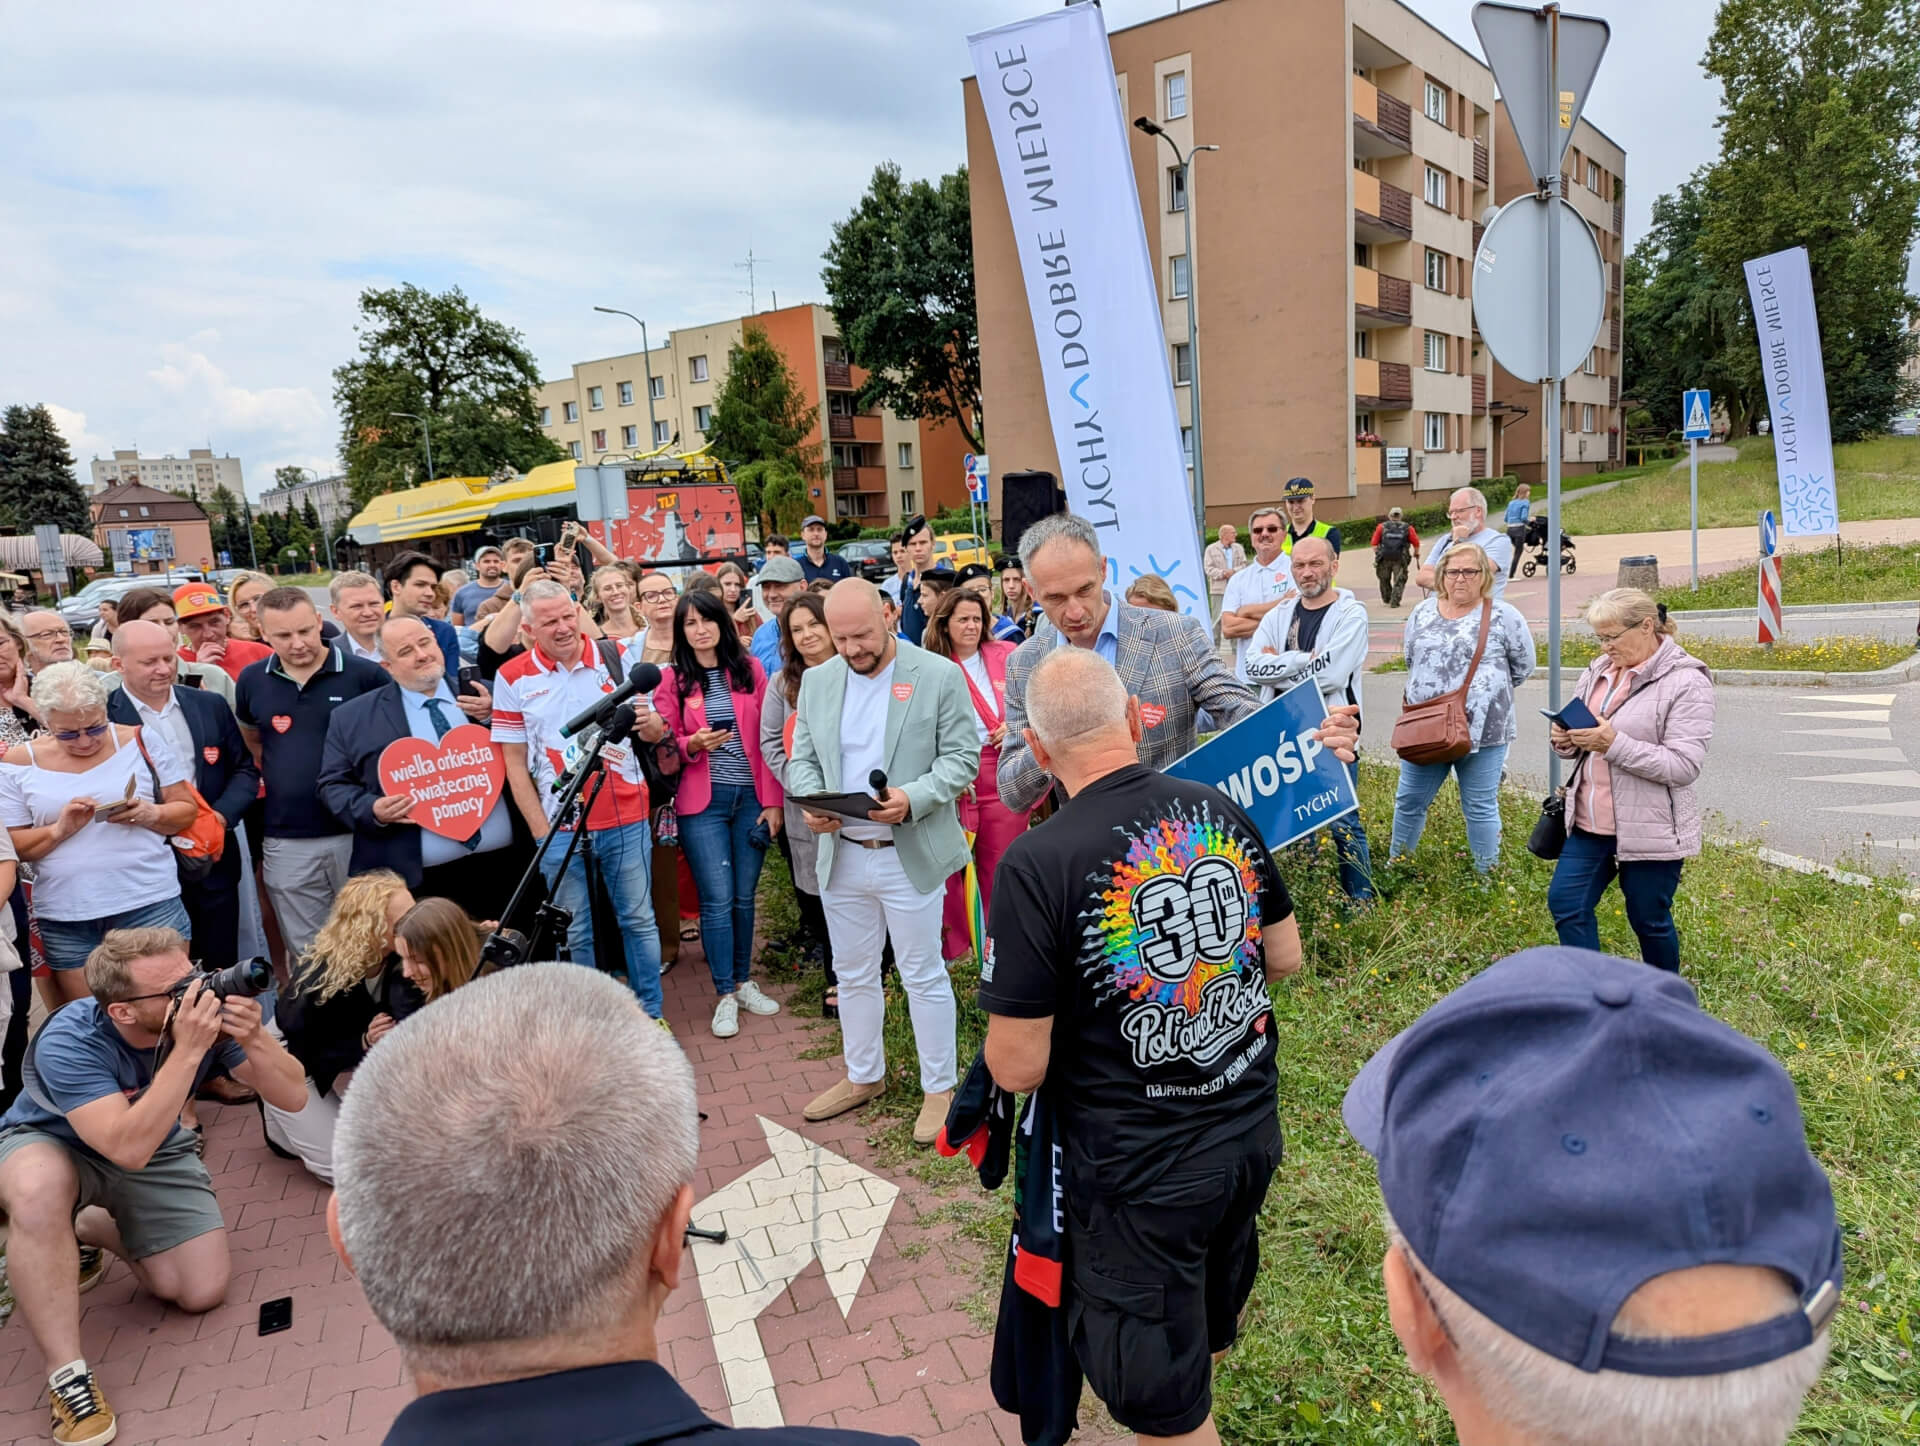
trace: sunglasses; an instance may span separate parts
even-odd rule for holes
[[[1271,526],[1269,527],[1255,527],[1251,529],[1251,535],[1256,536],[1269,536],[1278,534],[1280,530],[1277,526]]]
[[[108,721],[81,729],[52,731],[51,736],[58,741],[67,742],[77,741],[80,737],[97,738],[105,734],[111,725]]]

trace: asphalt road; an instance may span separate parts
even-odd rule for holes
[[[1920,682],[1853,690],[1723,686],[1717,690],[1715,734],[1698,788],[1711,830],[1822,863],[1867,865],[1876,871],[1899,870],[1920,879]],[[1519,737],[1510,755],[1509,774],[1514,781],[1544,791],[1547,770],[1546,721],[1538,711],[1548,702],[1544,675],[1538,674],[1520,689]],[[1365,685],[1373,753],[1391,758],[1384,744],[1398,707],[1404,674],[1367,674]]]

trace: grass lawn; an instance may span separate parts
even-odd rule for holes
[[[1769,671],[1867,672],[1897,665],[1913,656],[1913,646],[1905,641],[1859,636],[1829,636],[1810,643],[1782,643],[1767,647],[1761,644],[1681,633],[1677,639],[1681,646],[1712,668]],[[1562,637],[1562,666],[1570,672],[1585,667],[1599,652],[1598,642],[1589,635],[1568,633]],[[1374,673],[1406,672],[1405,656],[1396,653],[1372,667]],[[1548,665],[1545,637],[1536,635],[1536,657],[1541,669]]]
[[[1843,521],[1920,516],[1920,438],[1887,437],[1835,447],[1838,498]],[[1583,535],[1685,529],[1689,524],[1688,469],[1665,465],[1604,493],[1565,502],[1562,523],[1576,537]],[[1738,444],[1740,456],[1736,462],[1703,464],[1700,470],[1701,527],[1755,527],[1760,510],[1779,508],[1778,482],[1770,438],[1747,438]],[[1579,478],[1568,485],[1586,485]]]
[[[1551,868],[1523,851],[1537,803],[1517,794],[1507,799],[1503,862],[1490,885],[1475,879],[1467,859],[1456,794],[1450,785],[1435,803],[1416,868],[1382,868],[1382,906],[1356,920],[1342,921],[1331,849],[1298,848],[1282,858],[1308,950],[1304,972],[1273,988],[1280,1050],[1280,1111],[1287,1151],[1261,1217],[1262,1266],[1240,1345],[1216,1373],[1215,1409],[1223,1437],[1230,1442],[1441,1443],[1455,1440],[1439,1398],[1406,1369],[1388,1322],[1378,1270],[1385,1243],[1372,1164],[1344,1132],[1338,1109],[1346,1086],[1369,1055],[1440,997],[1498,957],[1554,938],[1543,900]],[[1796,1079],[1812,1145],[1831,1175],[1846,1236],[1846,1303],[1834,1326],[1834,1352],[1793,1440],[1798,1443],[1874,1443],[1920,1440],[1920,1363],[1912,1358],[1920,1298],[1920,1235],[1914,1195],[1920,1172],[1920,927],[1899,924],[1904,902],[1888,888],[1864,889],[1770,869],[1744,849],[1720,845],[1688,865],[1675,907],[1689,975],[1707,1008],[1776,1052]],[[990,1325],[1010,1218],[1009,1186],[990,1196],[956,1163],[913,1155],[905,1139],[920,1099],[903,998],[888,988],[889,1093],[870,1113],[875,1142],[943,1188],[942,1218],[957,1218],[985,1250],[976,1314]],[[1389,830],[1395,771],[1370,765],[1362,769],[1363,814],[1378,846]],[[956,966],[963,1063],[976,1051],[982,1029],[971,966]],[[1636,957],[1616,891],[1602,905],[1604,947]],[[775,883],[763,895],[770,931],[793,915]],[[837,1052],[837,1031],[821,1031],[822,1051]],[[811,975],[800,996],[818,1000],[818,975]],[[768,878],[785,879],[771,857]]]
[[[1838,559],[1832,545],[1785,552],[1780,556],[1782,601],[1789,605],[1824,603],[1903,601],[1920,599],[1920,544],[1885,544],[1870,546],[1844,546]],[[1656,597],[1673,609],[1755,608],[1757,595],[1757,569],[1744,567],[1702,578],[1697,594],[1684,584],[1660,589]]]

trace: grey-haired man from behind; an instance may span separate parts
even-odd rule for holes
[[[658,1317],[682,1276],[699,1141],[692,1069],[678,1046],[615,979],[571,964],[530,964],[475,981],[401,1023],[366,1058],[342,1107],[334,1143],[335,1193],[328,1205],[329,1238],[358,1277],[376,1317],[395,1337],[419,1397],[404,1409],[385,1439],[389,1446],[615,1446],[618,1442],[664,1446],[699,1435],[703,1446],[872,1446],[905,1440],[824,1427],[732,1430],[706,1416],[659,1363]]]

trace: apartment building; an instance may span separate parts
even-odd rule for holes
[[[896,523],[915,513],[964,504],[966,441],[952,424],[902,419],[885,409],[860,410],[855,399],[868,374],[850,364],[831,311],[814,303],[671,331],[660,348],[575,364],[569,376],[543,383],[535,396],[543,430],[578,460],[593,461],[622,454],[640,455],[675,440],[687,451],[704,444],[731,348],[740,342],[747,320],[764,329],[795,375],[806,403],[819,408],[819,421],[808,443],[826,446],[826,478],[813,488],[812,505],[823,515],[876,527]]]
[[[349,483],[344,475],[305,480],[296,484],[272,488],[262,494],[257,505],[260,510],[283,514],[291,507],[295,512],[302,512],[308,502],[312,501],[323,526],[334,527],[350,518],[358,510],[352,501]]]
[[[157,457],[143,457],[135,450],[115,450],[111,459],[92,458],[90,495],[96,495],[109,488],[130,482],[169,491],[190,490],[207,497],[219,485],[225,485],[238,497],[244,492],[240,460],[230,455],[216,457],[210,448],[193,448],[184,459],[168,454]]]
[[[1159,264],[1168,361],[1189,456],[1192,418],[1185,289],[1192,284],[1200,317],[1208,527],[1243,520],[1294,474],[1315,480],[1321,516],[1364,515],[1487,475],[1494,434],[1487,414],[1491,363],[1473,330],[1470,295],[1475,222],[1492,198],[1494,81],[1482,62],[1397,0],[1292,7],[1265,0],[1217,0],[1113,32],[1110,42],[1125,115],[1153,117],[1184,151],[1197,142],[1222,147],[1197,159],[1190,198],[1164,141],[1130,131],[1133,164],[1149,248]],[[995,471],[1057,467],[1018,257],[976,82],[964,81],[984,392]],[[1189,202],[1196,258],[1184,255]]]
[[[1589,224],[1598,242],[1605,268],[1606,310],[1597,340],[1580,368],[1567,378],[1562,391],[1562,475],[1588,475],[1618,465],[1622,456],[1622,407],[1624,215],[1625,151],[1584,118],[1578,122],[1562,164],[1561,192]],[[1535,483],[1544,476],[1548,420],[1542,413],[1542,390],[1536,380],[1521,381],[1495,364],[1493,386],[1497,407],[1507,424],[1500,441],[1505,470]],[[1496,107],[1495,196],[1500,205],[1535,189],[1504,103]]]

